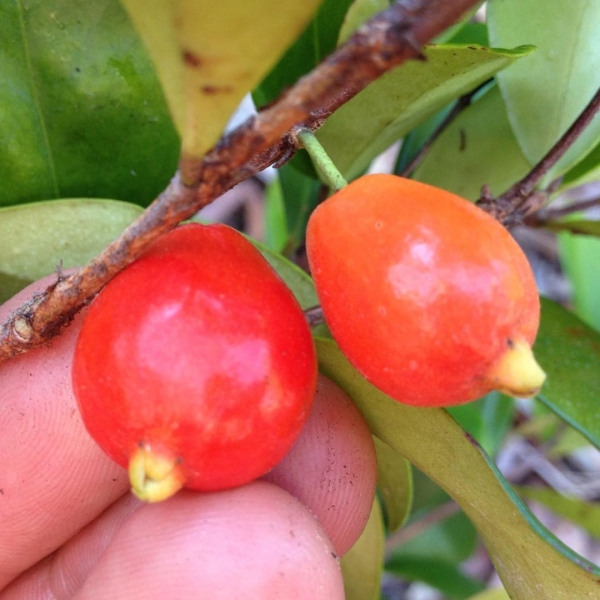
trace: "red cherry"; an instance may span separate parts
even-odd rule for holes
[[[163,500],[183,486],[198,490],[217,490],[239,486],[263,475],[279,462],[293,444],[308,416],[315,391],[317,368],[313,341],[302,311],[293,295],[256,249],[240,234],[227,226],[190,224],[178,228],[155,243],[146,254],[113,279],[93,302],[81,330],[74,357],[73,372],[74,389],[88,432],[112,459],[129,469],[133,492],[146,501]]]
[[[521,396],[532,395],[539,389],[545,377],[530,351],[539,325],[539,301],[535,281],[526,257],[508,232],[496,221],[473,204],[444,190],[391,175],[370,175],[358,179],[321,204],[310,217],[307,233],[307,252],[318,295],[330,330],[344,353],[359,371],[376,386],[401,402],[422,406],[444,406],[471,401],[494,389]]]

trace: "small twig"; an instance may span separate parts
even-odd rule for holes
[[[377,15],[363,25],[333,54],[327,58],[308,75],[302,78],[274,104],[270,105],[227,137],[212,153],[210,164],[220,163],[222,168],[217,176],[226,177],[232,169],[245,165],[261,168],[271,165],[287,153],[290,145],[289,134],[296,126],[314,130],[321,126],[325,119],[381,75],[409,59],[422,58],[421,47],[465,13],[478,0],[398,0],[388,9]],[[214,182],[206,177],[207,162],[183,157],[180,167],[185,182],[200,182],[204,185],[210,185]],[[266,166],[257,165],[253,158],[263,152],[268,158]]]
[[[388,556],[397,547],[413,539],[430,527],[447,519],[460,511],[459,505],[453,501],[449,501],[434,509],[427,513],[423,518],[408,525],[388,537],[385,543],[385,551]]]
[[[438,126],[409,163],[399,174],[401,177],[409,177],[412,172],[418,167],[427,154],[432,145],[439,137],[458,116],[461,113],[469,106],[474,95],[488,82],[486,81],[475,89],[459,98],[451,110]]]
[[[318,305],[305,310],[304,309],[304,314],[310,328],[313,328],[325,323],[325,318],[321,307],[322,306]]]
[[[287,135],[292,128],[300,125],[310,129],[316,129],[325,118],[383,73],[409,59],[420,57],[420,47],[461,17],[478,0],[400,0],[360,28],[349,40],[312,72],[303,78],[276,102],[223,138],[220,143],[201,160],[184,156],[181,160],[179,171],[168,187],[141,216],[96,258],[76,273],[54,284],[14,312],[0,327],[0,362],[46,342],[59,333],[81,307],[93,297],[114,275],[142,254],[152,242],[232,187],[289,154],[291,145]]]
[[[530,216],[526,221],[526,224],[532,226],[542,226],[548,223],[577,212],[600,206],[600,197],[596,197],[571,204],[570,205],[558,208],[547,208],[539,211]]]
[[[589,103],[567,131],[530,172],[496,199],[487,198],[483,195],[477,202],[480,207],[488,212],[498,220],[506,225],[514,224],[521,221],[525,215],[530,214],[538,210],[546,203],[548,196],[546,192],[535,192],[535,188],[540,181],[567,151],[590,123],[600,108],[600,90],[599,88]]]

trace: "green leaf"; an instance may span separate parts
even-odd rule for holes
[[[425,559],[456,566],[471,556],[476,548],[477,542],[477,531],[462,510],[426,528],[415,537],[407,541],[393,550],[386,564],[386,569],[402,575],[402,564],[405,559],[412,562],[421,559]]]
[[[0,271],[0,304],[11,298],[30,284],[32,280],[28,278],[23,278]]]
[[[588,235],[577,235],[562,231],[558,236],[558,244],[560,260],[572,286],[574,307],[576,314],[587,323],[600,331],[600,304],[598,300],[600,293],[600,240]],[[571,224],[571,220],[564,222]]]
[[[348,8],[352,4],[352,0],[323,0],[313,19],[306,28],[302,34],[283,56],[271,71],[253,92],[253,97],[257,106],[261,107],[269,103],[279,96],[282,91],[292,85],[301,77],[310,71],[335,49],[338,34]]]
[[[492,86],[457,117],[436,140],[417,169],[412,173],[415,179],[449,190],[464,198],[475,200],[479,198],[482,185],[487,184],[495,196],[501,193],[529,172],[530,166],[520,150],[508,121],[504,104],[497,86]]]
[[[486,28],[485,24],[471,22],[472,18],[484,2],[484,0],[481,0],[466,12],[460,21],[452,25],[433,40],[433,43],[439,44],[444,43],[475,43],[488,46],[487,40],[483,41],[479,36],[472,36],[468,31],[472,25],[480,26],[481,25]],[[487,34],[484,36],[487,38]]]
[[[307,222],[310,215],[318,203],[321,184],[314,179],[304,174],[289,164],[287,164],[278,171],[284,203],[287,226],[289,234],[288,251],[296,249],[304,240]]]
[[[444,594],[444,598],[455,600],[462,600],[484,589],[485,584],[463,574],[457,566],[444,561],[425,557],[414,557],[406,556],[402,560],[398,559],[391,564],[385,565],[387,570],[409,581],[420,581],[439,590]]]
[[[313,307],[319,304],[312,281],[306,272],[279,254],[272,251],[264,245],[252,239],[250,241],[258,248],[265,258],[292,291],[303,309]]]
[[[264,245],[252,239],[250,239],[269,263],[295,295],[299,303],[304,310],[318,305],[319,304],[312,280],[305,271],[281,255],[274,252]],[[325,337],[331,336],[326,324],[322,324],[312,329],[313,334]]]
[[[477,532],[463,511],[459,511],[445,519],[426,528],[420,534],[404,543],[393,550],[386,564],[387,569],[399,574],[399,564],[406,558],[416,559],[425,558],[448,564],[457,565],[464,561],[472,555],[477,546]]]
[[[125,13],[117,0],[99,0],[93,3],[83,0],[6,0],[0,3],[0,72],[2,76],[0,91],[0,179],[2,183],[0,206],[63,197],[106,197],[147,204],[165,187],[175,171],[179,149],[179,142],[152,66]]]
[[[387,528],[390,533],[400,529],[409,517],[412,503],[413,484],[412,479],[412,468],[410,464],[402,455],[378,438],[374,437],[375,446],[377,457],[378,481],[378,491],[384,504]]]
[[[531,48],[524,47],[513,50],[490,49],[474,45],[442,45],[426,47],[425,51],[426,61],[409,61],[382,76],[334,113],[316,134],[334,162],[346,178],[351,179],[361,173],[376,156],[412,129],[445,106],[449,102],[481,84],[501,69],[530,52]]]
[[[488,25],[491,44],[507,47],[519,44],[534,44],[539,50],[497,76],[506,103],[510,120],[523,153],[532,164],[536,164],[574,121],[600,86],[600,0],[554,0],[550,3],[546,0],[493,0],[488,3]],[[593,122],[549,174],[548,180],[555,178],[579,162],[600,140],[600,115]]]
[[[458,503],[476,526],[482,536],[498,572],[513,600],[547,599],[566,597],[594,597],[597,593],[600,570],[569,550],[539,523],[506,482],[493,463],[468,435],[464,433],[446,412],[440,409],[421,409],[400,404],[374,388],[353,369],[332,340],[318,339],[317,345],[321,370],[338,384],[352,397],[370,426],[372,432],[398,451],[446,490]],[[527,560],[522,559],[525,547]]]
[[[390,0],[354,0],[347,12],[340,30],[338,38],[338,46],[346,41],[354,32],[362,24],[379,12],[387,9],[390,5]]]
[[[132,204],[108,200],[70,199],[35,203],[0,209],[0,302],[3,302],[30,283],[56,270],[59,263],[65,268],[83,265],[97,254],[126,228],[141,212],[141,207]]]
[[[265,239],[269,247],[275,251],[290,255],[304,242],[306,227],[309,216],[318,203],[321,184],[287,163],[278,171],[278,175],[269,185],[266,191],[265,214]]]
[[[473,44],[473,43],[488,47],[490,46],[487,26],[485,23],[475,22],[467,22],[460,27],[448,41],[449,43],[458,44]]]
[[[600,144],[598,144],[588,155],[565,174],[561,183],[561,190],[564,190],[600,180]]]
[[[540,329],[534,348],[535,354],[548,376],[538,398],[550,409],[589,439],[591,443],[600,449],[600,413],[598,409],[598,390],[600,390],[600,334],[588,327],[577,317],[559,305],[548,300],[543,300]]]
[[[510,598],[504,589],[505,588],[496,588],[494,589],[486,590],[477,595],[470,598],[467,600],[510,600]]]
[[[422,471],[413,465],[413,497],[412,508],[409,523],[410,524],[422,519],[428,513],[432,510],[450,502],[451,498],[444,490]]]
[[[272,0],[251,0],[244,2],[231,0],[122,0],[143,39],[153,60],[164,89],[176,126],[181,135],[184,156],[199,159],[217,142],[230,118],[244,96],[255,87],[302,31],[316,9],[320,0],[280,0],[274,8]]]
[[[344,580],[345,600],[379,600],[381,574],[383,569],[384,543],[385,539],[382,515],[379,501],[375,499],[369,519],[365,528],[359,539],[354,545],[341,559],[341,566]]]
[[[600,539],[600,507],[597,503],[584,501],[578,498],[564,496],[553,489],[547,488],[527,486],[520,486],[515,488],[518,493],[523,497],[530,500],[534,500],[544,505],[555,513],[565,518],[579,526],[595,537]]]
[[[514,400],[506,395],[494,391],[482,398],[473,402],[449,408],[448,410],[461,427],[476,439],[488,454],[495,456],[499,450],[512,423],[514,412]]]
[[[451,111],[457,102],[453,101],[438,112],[426,120],[406,135],[401,144],[400,151],[394,169],[394,174],[402,175],[425,144],[429,140]]]
[[[544,224],[544,227],[552,231],[559,232],[569,232],[569,233],[600,237],[600,221],[596,220],[574,219],[567,219],[569,220],[558,221],[554,221]],[[569,258],[565,256],[565,260],[568,262]],[[577,235],[576,239],[581,239],[581,237]],[[566,243],[567,247],[569,247],[567,241]],[[570,251],[566,250],[567,254]],[[573,252],[577,252],[575,249]]]
[[[276,176],[267,186],[265,192],[264,217],[264,227],[265,225],[264,237],[266,246],[273,251],[279,253],[283,252],[288,243],[288,234],[283,196],[279,179]]]

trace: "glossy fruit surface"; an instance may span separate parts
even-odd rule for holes
[[[73,367],[74,390],[88,431],[111,458],[129,470],[133,491],[143,499],[152,501],[166,498],[182,486],[200,490],[215,490],[238,486],[259,477],[278,463],[294,442],[309,415],[316,384],[316,357],[312,338],[298,302],[261,255],[245,238],[228,226],[191,224],[177,228],[153,245],[147,253],[112,280],[92,303],[77,344]]]
[[[535,393],[545,378],[530,350],[539,325],[539,301],[535,281],[526,257],[508,232],[496,221],[470,202],[445,191],[414,181],[384,174],[362,176],[319,206],[308,221],[307,252],[319,299],[333,336],[355,367],[376,386],[401,402],[422,406],[444,406],[471,401],[494,389],[525,396]]]

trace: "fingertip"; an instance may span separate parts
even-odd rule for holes
[[[70,326],[49,344],[26,353],[0,365],[0,429],[0,463],[2,467],[2,500],[0,507],[0,587],[57,548],[103,511],[129,488],[126,473],[105,456],[89,436],[81,420],[71,385],[71,361],[81,319],[79,314]],[[55,276],[51,276],[27,288],[0,308],[0,321],[36,291],[51,283]]]
[[[257,599],[333,600],[344,597],[340,566],[330,541],[314,517],[305,506],[282,489],[265,482],[256,482],[230,491],[205,494],[183,492],[163,503],[143,506],[130,518],[94,569],[77,598],[84,599],[101,597],[156,598],[185,598],[196,592],[212,599]]]
[[[338,554],[343,555],[351,548],[362,532],[368,520],[376,489],[377,467],[374,444],[368,427],[362,416],[350,398],[330,379],[320,374],[315,399],[309,420],[300,437],[289,453],[264,479],[278,485],[298,498],[311,509],[330,537]]]

